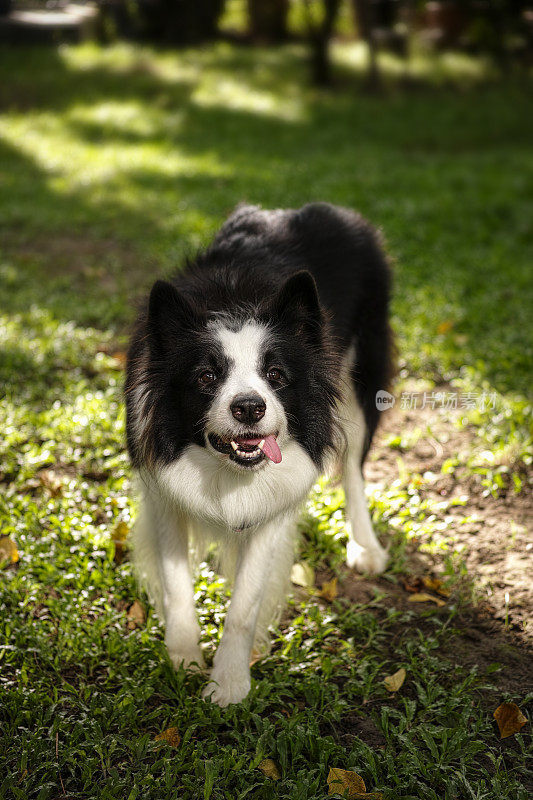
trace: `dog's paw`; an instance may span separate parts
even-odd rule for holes
[[[214,669],[209,682],[202,693],[203,699],[208,699],[212,702],[222,707],[241,702],[249,693],[251,686],[250,676],[249,672],[239,675],[235,673],[231,674],[226,672],[218,675],[216,669]]]
[[[380,574],[384,571],[388,561],[388,554],[386,550],[380,546],[369,548],[363,548],[354,541],[350,539],[347,545],[347,554],[346,563],[351,568],[355,568],[358,572],[376,575]]]
[[[205,665],[203,654],[200,647],[196,644],[189,647],[181,646],[168,649],[169,656],[176,670],[180,667],[196,669],[200,671],[204,669]]]

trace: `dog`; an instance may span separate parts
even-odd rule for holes
[[[386,566],[387,554],[374,533],[365,498],[362,467],[380,416],[375,394],[388,387],[392,372],[392,339],[388,316],[391,272],[378,232],[354,211],[324,203],[311,203],[298,210],[268,210],[242,204],[231,214],[211,244],[170,281],[156,280],[134,327],[127,359],[126,392],[127,440],[131,462],[140,479],[143,503],[132,535],[138,571],[165,623],[165,643],[174,666],[204,665],[195,610],[190,555],[200,560],[210,545],[217,543],[223,571],[233,579],[232,598],[204,697],[222,706],[242,701],[249,692],[251,648],[268,649],[268,628],[286,597],[293,562],[298,511],[319,475],[334,463],[341,463],[346,496],[347,564],[363,572],[380,573]]]

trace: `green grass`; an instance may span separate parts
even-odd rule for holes
[[[364,95],[357,47],[338,48],[339,89],[330,95],[305,88],[305,66],[300,48],[256,51],[222,45],[177,53],[117,45],[105,51],[92,46],[4,51],[0,54],[0,384],[3,388],[0,451],[0,532],[16,541],[21,561],[0,573],[1,698],[0,796],[20,799],[91,798],[321,798],[327,796],[326,776],[331,765],[356,770],[388,799],[526,798],[527,727],[505,751],[494,732],[491,713],[504,696],[524,704],[526,697],[493,688],[498,675],[462,668],[452,658],[459,605],[421,613],[392,610],[379,597],[361,607],[341,600],[326,608],[315,599],[294,602],[269,659],[253,668],[254,690],[243,705],[222,711],[200,700],[201,677],[173,671],[165,655],[160,622],[150,613],[144,628],[128,630],[125,609],[138,594],[129,562],[117,563],[112,531],[135,517],[134,491],[125,454],[120,365],[105,352],[122,348],[135,296],[210,238],[232,206],[243,199],[271,206],[294,206],[319,198],[356,207],[383,229],[396,264],[394,319],[404,373],[452,384],[463,391],[496,391],[497,409],[464,415],[480,436],[467,467],[496,495],[515,474],[514,491],[522,490],[522,467],[530,461],[529,417],[532,177],[532,103],[521,81],[501,83],[477,62],[452,56],[434,62],[421,56],[411,66],[417,83],[407,92],[394,81],[399,64],[388,61],[390,88],[385,98]],[[371,498],[377,526],[395,531],[392,562],[387,575],[392,586],[404,569],[406,540],[440,548],[434,517],[446,512],[426,506],[408,480]],[[338,569],[343,554],[342,494],[318,487],[304,519],[303,558]],[[227,593],[205,566],[198,580],[205,643],[214,646]],[[398,695],[388,695],[381,679],[401,666],[407,669],[407,680]],[[153,738],[171,724],[183,735],[179,748],[170,750]],[[255,768],[265,756],[277,760],[283,777],[275,784]],[[51,465],[59,476],[60,487],[38,476]],[[452,578],[458,567],[448,551],[445,569]],[[489,466],[479,454],[492,452]]]

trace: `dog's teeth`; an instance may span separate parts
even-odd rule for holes
[[[238,446],[236,442],[232,440],[230,442],[233,449],[233,450],[237,452],[238,450]]]
[[[260,455],[261,451],[259,447],[252,451],[243,451],[238,448],[235,448],[235,452],[237,455],[245,460],[252,460],[256,458]]]
[[[265,441],[263,438],[258,445],[258,449],[262,451],[263,449],[264,443],[265,445]]]

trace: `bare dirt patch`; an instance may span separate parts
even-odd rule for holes
[[[518,495],[511,489],[495,498],[482,485],[479,477],[460,467],[450,474],[442,474],[442,466],[448,459],[458,457],[460,464],[465,464],[470,453],[479,444],[475,427],[460,427],[456,424],[464,412],[427,406],[416,410],[402,409],[397,402],[393,410],[386,412],[365,469],[366,481],[386,486],[398,479],[400,457],[404,468],[410,475],[419,474],[426,477],[419,491],[425,497],[440,500],[461,499],[461,505],[453,506],[446,510],[447,534],[453,535],[456,548],[462,550],[469,577],[473,582],[473,594],[478,603],[492,610],[492,615],[527,636],[532,637],[531,620],[533,616],[533,582],[530,575],[533,564],[533,538],[531,534],[531,521],[533,517],[533,495],[525,489]],[[413,552],[413,572],[419,575],[421,569],[438,569],[438,557],[429,558],[422,554]],[[410,444],[395,450],[389,446],[392,437],[400,436]]]

